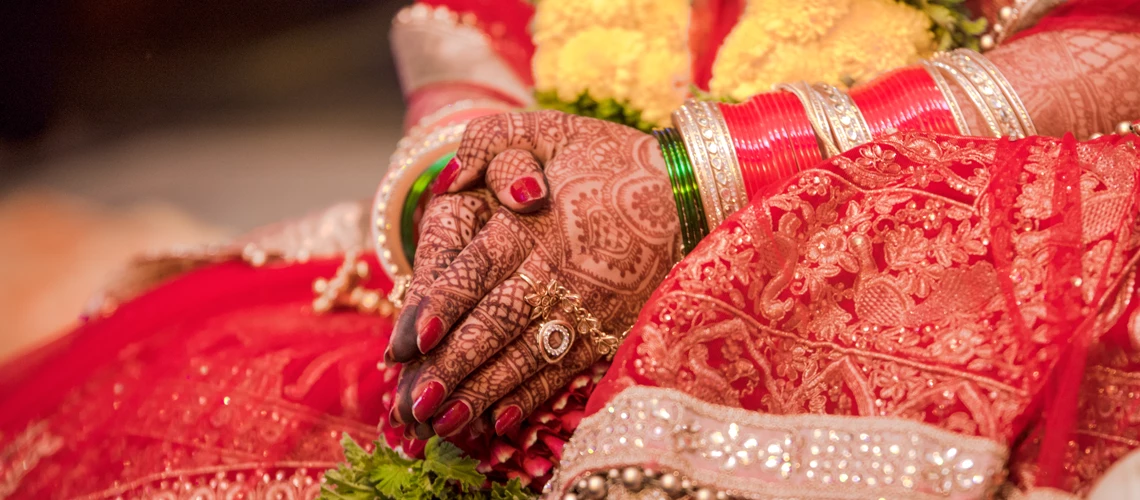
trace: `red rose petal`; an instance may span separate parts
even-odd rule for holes
[[[553,468],[553,462],[545,458],[535,456],[537,457],[528,457],[523,463],[525,471],[532,477],[543,476]]]
[[[580,409],[578,410],[569,412],[561,416],[560,420],[562,425],[562,431],[567,434],[571,434],[576,430],[584,416],[584,411]]]
[[[491,451],[490,462],[492,466],[498,465],[509,461],[518,451],[516,448],[500,441],[492,442]]]
[[[566,442],[566,441],[550,433],[545,433],[540,433],[540,439],[547,447],[550,451],[555,461],[560,461],[562,456],[562,449]]]

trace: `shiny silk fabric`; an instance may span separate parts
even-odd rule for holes
[[[1136,403],[1140,388],[1140,355],[1132,300],[1137,253],[1138,155],[1135,137],[1108,137],[1087,143],[1038,137],[1015,142],[905,133],[862,146],[771,187],[701,242],[671,273],[654,294],[589,403],[586,418],[562,464],[572,476],[576,462],[601,464],[598,442],[579,442],[606,422],[607,412],[622,411],[623,391],[681,402],[671,413],[700,413],[704,428],[761,428],[768,424],[744,422],[774,415],[781,430],[810,419],[818,432],[842,431],[877,440],[884,422],[919,426],[909,439],[944,440],[925,452],[941,464],[958,435],[964,443],[976,437],[999,447],[973,449],[996,465],[976,481],[992,494],[1012,466],[1012,479],[1025,488],[1044,482],[1037,476],[1040,441],[1047,426],[1062,426],[1063,473],[1050,484],[1082,494],[1107,467],[1138,444]],[[814,499],[824,492],[920,499],[922,486],[899,486],[917,478],[885,473],[871,458],[823,481],[803,438],[791,434],[788,468],[784,476],[767,477],[759,460],[746,467],[734,461],[733,477],[701,469],[702,460],[724,455],[717,449],[670,448],[639,457],[636,445],[613,446],[622,463],[686,464],[688,477],[728,481],[742,475],[753,480],[738,486],[762,498],[785,490],[781,482],[796,481],[795,495]],[[1055,409],[1067,383],[1075,387],[1067,416]],[[973,499],[982,494],[936,488],[923,493]],[[821,416],[837,416],[831,425]]]

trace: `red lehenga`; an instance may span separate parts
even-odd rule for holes
[[[991,496],[1006,480],[1025,489],[1044,484],[1083,495],[1113,462],[1140,445],[1136,411],[1140,392],[1140,318],[1134,302],[1140,202],[1137,139],[1113,137],[1090,142],[1035,138],[1015,142],[906,133],[865,145],[773,186],[711,234],[674,269],[652,297],[589,404],[587,417],[567,447],[554,487],[564,491],[587,472],[634,465],[679,471],[693,481],[749,498],[979,498]],[[1046,426],[1060,432],[1060,448],[1047,460],[1037,460]],[[1038,465],[1059,470],[1039,476]]]
[[[776,186],[715,232],[669,276],[647,308],[593,400],[585,430],[563,449],[580,418],[597,374],[587,372],[530,418],[523,433],[499,440],[464,435],[460,443],[503,475],[548,480],[555,460],[563,459],[559,490],[584,473],[626,465],[673,467],[713,487],[743,493],[808,496],[822,484],[830,493],[861,497],[872,491],[887,497],[981,496],[1002,484],[1007,465],[1012,483],[1027,488],[1039,482],[1037,442],[1046,424],[1072,417],[1078,426],[1054,486],[1081,493],[1114,461],[1140,443],[1131,401],[1140,390],[1140,321],[1133,317],[1137,153],[1132,139],[1104,139],[1087,144],[1041,139],[1016,142],[904,134],[861,148]],[[391,319],[348,311],[314,314],[312,282],[335,274],[343,248],[334,248],[309,263],[280,261],[257,268],[224,255],[97,318],[52,344],[0,368],[0,498],[311,498],[319,489],[321,474],[340,460],[342,431],[365,443],[381,432],[400,445],[400,432],[386,424],[398,369],[382,364]],[[695,49],[707,54],[726,31],[716,16],[735,17],[739,2],[710,0],[716,11]],[[525,74],[527,43],[498,39],[495,46],[508,65]],[[1047,398],[1057,381],[1084,381],[1079,392],[1059,387],[1056,393],[1080,395],[1074,416]],[[517,35],[527,15],[475,19],[508,29],[486,31]],[[496,4],[485,0],[440,1],[458,10]],[[897,455],[880,461],[848,458],[843,452]],[[438,95],[425,90],[411,104],[427,109]],[[708,65],[693,60],[698,80],[707,78]],[[385,290],[391,285],[378,276],[365,285]],[[795,455],[816,450],[829,458]]]

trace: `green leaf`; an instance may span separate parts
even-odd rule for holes
[[[464,457],[462,451],[454,445],[441,439],[437,436],[433,436],[427,443],[424,450],[425,456],[423,464],[424,471],[434,473],[447,480],[457,481],[465,489],[480,489],[485,481],[485,476],[477,471],[478,461],[474,459]]]
[[[347,433],[343,433],[341,443],[344,450],[344,455],[346,460],[352,468],[359,470],[366,469],[371,462],[371,455],[365,450]]]
[[[375,486],[375,490],[382,496],[394,498],[402,498],[408,492],[416,487],[415,482],[418,476],[417,471],[409,467],[395,464],[383,464],[373,469],[370,474],[370,480]]]
[[[491,491],[491,500],[527,500],[532,497],[523,487],[518,478],[513,478],[507,484],[497,483],[493,483]]]

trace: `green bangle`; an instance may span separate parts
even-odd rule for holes
[[[686,253],[692,250],[707,233],[707,222],[701,208],[701,199],[686,150],[679,134],[674,129],[655,130],[654,135],[658,139],[669,176],[681,226],[682,251]]]
[[[695,175],[681,135],[674,128],[667,131],[672,137],[673,146],[677,153],[677,165],[682,182],[681,186],[684,194],[690,201],[691,223],[693,227],[693,240],[690,249],[695,248],[696,244],[708,234],[708,225],[703,207],[703,203]]]
[[[412,185],[406,198],[401,216],[401,243],[409,263],[414,265],[415,243],[414,213],[423,195],[427,192],[428,188],[446,165],[455,155],[454,151],[442,157],[428,167],[416,180]]]

